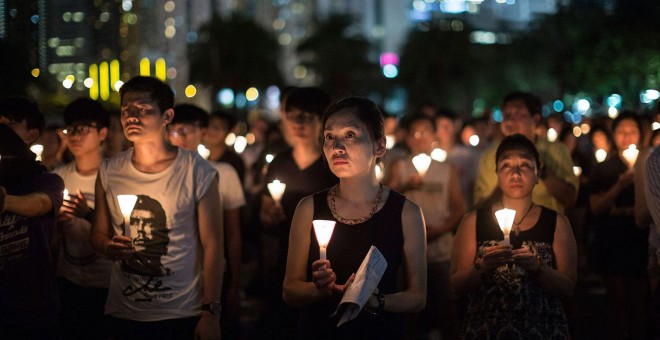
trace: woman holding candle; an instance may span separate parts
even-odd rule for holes
[[[341,180],[338,185],[303,199],[297,207],[292,224],[283,296],[286,302],[302,309],[299,325],[299,337],[304,339],[383,338],[403,338],[403,313],[419,312],[424,306],[426,293],[425,228],[420,208],[400,194],[382,186],[376,179],[375,166],[386,150],[382,115],[374,103],[365,98],[345,98],[329,107],[323,119],[324,133],[323,151],[332,171]],[[357,318],[337,328],[337,317],[332,317],[343,294],[372,244],[376,246],[387,260],[387,267],[375,293]],[[312,228],[312,220],[337,220],[327,248],[327,260],[320,260],[319,246]],[[404,280],[403,290],[397,287],[400,266]]]
[[[499,189],[503,192],[501,201],[469,213],[464,218],[455,237],[452,252],[451,281],[458,294],[469,294],[469,304],[461,336],[466,339],[498,338],[509,339],[545,338],[564,339],[569,338],[567,322],[559,298],[572,295],[576,282],[577,250],[570,224],[565,216],[542,206],[536,205],[532,200],[532,190],[539,180],[540,157],[533,143],[523,136],[517,134],[504,138],[496,152],[496,167]],[[495,212],[505,208],[515,210],[510,246],[501,244],[504,236],[496,220]]]
[[[635,113],[623,111],[612,123],[613,149],[608,159],[594,166],[590,179],[589,187],[591,212],[594,216],[592,224],[595,229],[594,247],[597,267],[603,276],[609,302],[607,325],[610,327],[609,332],[614,338],[624,338],[626,335],[633,339],[640,339],[646,336],[645,300],[647,292],[646,269],[648,254],[648,229],[636,227],[634,216],[635,191],[633,183],[635,175],[633,166],[636,161],[636,154],[629,152],[631,145],[640,145],[642,140],[641,125]]]

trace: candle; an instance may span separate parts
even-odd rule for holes
[[[275,157],[271,154],[267,154],[265,157],[266,163],[269,164],[271,163],[274,158]]]
[[[41,157],[44,149],[44,146],[40,144],[35,144],[30,147],[30,150],[36,154],[36,156],[35,160],[37,161],[41,161]]]
[[[244,151],[247,146],[248,142],[247,143],[247,138],[243,136],[237,136],[235,141],[234,144],[234,150],[239,154],[240,154]]]
[[[422,153],[412,158],[412,159],[413,164],[419,175],[423,177],[430,166],[432,161],[431,157],[423,153]]]
[[[386,135],[386,149],[392,149],[394,146],[396,142],[396,139],[394,135]]]
[[[375,171],[376,179],[380,182],[382,179],[384,175],[383,171],[380,165],[377,164],[375,167]]]
[[[204,144],[199,144],[197,148],[198,153],[205,159],[208,159],[210,155],[210,150],[203,145]]]
[[[135,195],[116,195],[120,206],[120,209],[124,219],[124,227],[126,228],[124,235],[128,236],[131,234],[126,232],[130,227],[130,217],[138,197]]]
[[[504,235],[504,239],[502,243],[504,245],[510,245],[510,233],[514,220],[516,212],[515,210],[511,209],[504,208],[495,212],[496,218],[501,229]]]
[[[550,142],[554,142],[557,140],[558,136],[558,135],[557,131],[553,128],[549,128],[547,132],[547,140]]]
[[[580,176],[582,172],[582,168],[578,166],[573,166],[573,171],[576,177],[579,177]]]
[[[269,191],[272,197],[276,204],[279,204],[286,188],[286,184],[281,182],[277,179],[267,185]]]
[[[331,220],[313,220],[313,225],[317,240],[319,245],[320,259],[324,261],[327,257],[327,246],[332,235],[336,222]],[[326,269],[325,265],[319,269]]]
[[[70,200],[70,198],[69,191],[65,188],[63,192],[63,199],[66,200]]]
[[[626,160],[627,161],[630,168],[634,167],[635,164],[638,156],[639,152],[635,144],[630,144],[629,147],[622,152],[623,156]]]
[[[431,157],[432,159],[442,163],[443,162],[447,159],[447,152],[444,150],[440,148],[435,148],[431,153]]]
[[[606,158],[607,156],[607,152],[603,149],[599,149],[595,151],[595,157],[598,162],[599,163],[603,162]]]

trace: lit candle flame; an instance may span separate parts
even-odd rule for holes
[[[595,157],[598,163],[600,163],[604,161],[607,157],[607,152],[603,149],[599,149],[595,151]]]
[[[628,148],[628,149],[622,151],[623,156],[626,160],[627,161],[630,168],[634,167],[635,164],[638,156],[639,152],[635,144],[630,144]]]
[[[447,152],[443,149],[439,148],[435,148],[431,153],[431,158],[441,163],[445,161],[447,158]]]
[[[117,197],[120,207],[121,212],[124,218],[125,225],[123,226],[128,229],[130,225],[130,217],[133,209],[137,200],[137,195],[132,195],[117,195]],[[125,235],[129,235],[130,233],[125,232]]]
[[[37,161],[41,161],[42,159],[42,154],[44,150],[44,146],[40,144],[35,144],[30,147],[30,149],[31,151],[36,154],[36,156],[35,160]]]
[[[516,212],[515,210],[511,209],[504,208],[499,210],[495,212],[496,218],[501,229],[504,235],[503,245],[510,245],[510,238],[509,240],[510,233],[514,220]]]
[[[274,201],[278,204],[280,203],[281,199],[286,188],[286,184],[281,182],[277,179],[267,185],[269,191]]]
[[[421,177],[423,177],[430,166],[432,161],[431,157],[423,153],[421,153],[411,159],[415,168]]]
[[[558,135],[557,131],[553,128],[549,128],[547,132],[547,140],[550,142],[554,142],[557,140],[558,136]]]
[[[70,198],[69,191],[65,188],[63,192],[63,199],[66,200],[70,200]]]
[[[573,166],[573,171],[576,177],[579,177],[582,173],[582,168],[578,166]]]
[[[202,144],[199,144],[197,148],[198,153],[205,159],[209,160],[208,159],[210,155],[211,151]]]
[[[313,225],[317,240],[319,245],[320,257],[321,260],[325,260],[327,257],[327,246],[331,238],[336,222],[331,220],[313,220]],[[325,265],[320,268],[325,270]]]

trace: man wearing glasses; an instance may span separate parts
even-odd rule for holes
[[[68,149],[74,157],[74,161],[52,170],[63,179],[69,195],[65,195],[63,205],[59,212],[58,225],[55,241],[59,248],[57,266],[58,283],[62,308],[59,321],[60,335],[66,338],[81,338],[106,337],[103,310],[108,291],[112,261],[96,254],[89,241],[94,208],[94,187],[98,171],[102,158],[102,146],[108,133],[109,115],[99,102],[86,98],[80,98],[70,103],[63,112],[65,126],[64,133]]]

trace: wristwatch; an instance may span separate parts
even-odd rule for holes
[[[207,311],[211,313],[213,315],[218,315],[220,314],[222,309],[221,304],[219,301],[215,301],[207,304],[202,304],[202,311]]]

